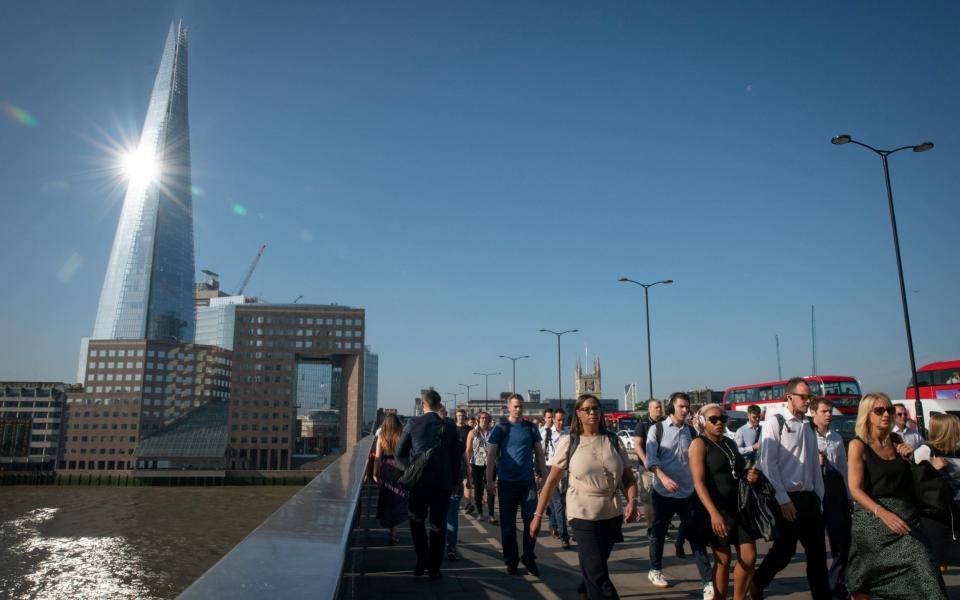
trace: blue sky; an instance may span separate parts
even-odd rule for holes
[[[380,404],[408,408],[420,388],[431,384],[444,394],[482,380],[473,371],[503,371],[490,379],[491,392],[509,388],[510,363],[499,354],[531,355],[518,363],[518,388],[556,393],[555,339],[536,330],[579,328],[581,333],[564,337],[564,390],[572,392],[574,356],[600,354],[605,397],[621,397],[624,383],[647,384],[642,290],[616,278],[677,281],[651,291],[655,395],[706,385],[715,389],[776,378],[774,334],[780,334],[784,375],[811,372],[809,306],[817,305],[819,372],[856,375],[866,387],[902,397],[909,371],[880,159],[861,148],[830,146],[830,136],[845,132],[881,148],[934,140],[932,152],[896,154],[891,165],[918,362],[960,357],[957,256],[960,71],[960,5],[948,2],[792,3],[521,3],[7,2],[0,9],[0,207],[5,253],[0,265],[0,379],[74,379],[80,338],[90,333],[123,194],[103,146],[137,137],[170,21],[182,17],[190,29],[190,110],[195,198],[196,268],[221,272],[225,287],[234,288],[262,242],[268,247],[247,291],[274,302],[334,302],[367,308],[367,341],[380,355]]]

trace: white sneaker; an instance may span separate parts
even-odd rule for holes
[[[712,582],[704,585],[703,592],[703,600],[713,600],[715,593],[713,584]]]
[[[665,588],[669,586],[667,581],[660,570],[650,570],[648,573],[648,581],[656,587]]]

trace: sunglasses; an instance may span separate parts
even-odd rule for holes
[[[720,423],[724,424],[728,421],[728,417],[725,415],[713,415],[706,418],[707,421],[711,424],[715,424]]]
[[[792,393],[790,394],[794,396],[800,398],[805,401],[811,400],[814,396],[811,394],[800,394]]]
[[[896,415],[898,417],[904,417],[908,416],[906,412],[897,412]]]
[[[896,410],[894,406],[889,406],[885,407],[875,407],[871,410],[874,415],[881,416],[885,413],[890,414],[894,414]]]
[[[581,407],[579,410],[586,413],[591,414],[600,412],[600,407],[596,406],[584,406],[586,407]]]

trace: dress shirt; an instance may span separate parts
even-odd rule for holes
[[[749,455],[754,453],[753,444],[760,440],[758,436],[760,429],[760,425],[752,426],[749,422],[737,429],[735,436],[736,444],[741,455]]]
[[[569,434],[568,430],[564,427],[559,430],[555,427],[541,429],[540,432],[544,447],[545,462],[547,466],[552,466],[554,457],[557,451],[558,446],[561,439]]]
[[[905,443],[909,444],[912,448],[917,449],[924,443],[924,439],[917,429],[908,422],[906,427],[902,429],[895,425],[892,428],[892,432],[901,436]]]
[[[823,500],[824,486],[819,463],[819,453],[816,432],[801,418],[797,418],[790,410],[783,413],[785,424],[781,433],[778,419],[769,412],[762,428],[760,452],[760,468],[776,490],[776,496],[779,503],[783,505],[792,502],[787,492],[813,491]]]
[[[820,435],[819,431],[816,431],[818,450],[824,454],[827,462],[842,475],[847,491],[848,498],[850,498],[848,475],[847,457],[842,437],[834,430],[828,429],[826,436]]]
[[[647,434],[646,449],[649,471],[661,470],[679,486],[677,492],[669,492],[655,475],[653,482],[653,488],[659,495],[680,499],[688,497],[693,494],[694,490],[689,464],[688,451],[692,438],[690,434],[690,427],[684,422],[676,424],[671,416],[663,421],[663,435],[659,445],[656,438],[656,426],[651,426]]]

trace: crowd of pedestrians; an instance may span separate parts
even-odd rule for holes
[[[523,396],[512,393],[507,402],[508,417],[495,424],[486,411],[471,420],[461,408],[448,420],[438,394],[430,389],[422,395],[423,415],[412,419],[402,431],[395,415],[388,415],[377,435],[372,479],[380,486],[378,516],[391,544],[398,541],[397,526],[408,517],[416,556],[414,575],[439,579],[442,559],[456,560],[460,510],[499,527],[503,561],[509,574],[540,575],[534,549],[544,521],[563,549],[576,548],[580,570],[579,596],[593,600],[619,598],[607,565],[614,546],[623,540],[623,524],[646,520],[649,557],[648,584],[657,589],[672,586],[663,571],[664,546],[676,518],[676,558],[685,559],[683,539],[689,542],[705,600],[762,600],[765,590],[795,557],[798,541],[803,547],[807,589],[813,599],[852,598],[947,600],[942,570],[960,563],[958,546],[960,483],[960,418],[939,414],[931,418],[928,441],[910,424],[906,409],[879,392],[862,396],[856,420],[856,436],[848,445],[831,426],[835,410],[828,399],[814,398],[806,381],[795,377],[785,385],[785,410],[763,413],[757,405],[747,409],[747,423],[730,434],[727,411],[719,404],[702,405],[692,415],[689,396],[678,391],[665,403],[653,400],[632,435],[638,462],[633,463],[619,435],[608,430],[599,399],[589,393],[578,397],[568,423],[564,410],[546,411],[541,427],[524,417]],[[763,538],[773,543],[758,566],[757,540]],[[518,544],[517,513],[522,523]]]

